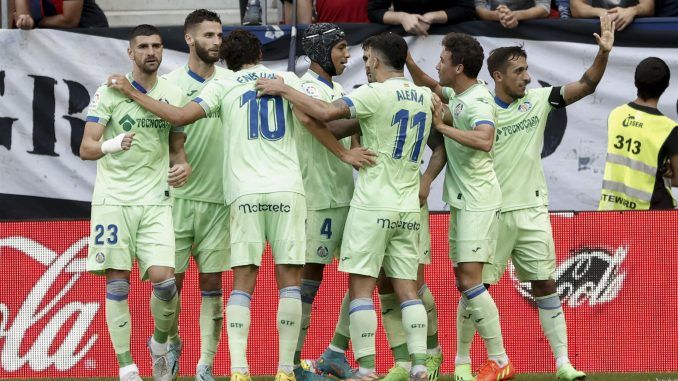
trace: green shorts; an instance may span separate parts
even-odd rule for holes
[[[145,281],[148,277],[147,271],[152,266],[158,266],[175,267],[175,249],[174,232],[172,226],[172,207],[168,205],[157,206],[153,205],[126,206],[112,205],[92,205],[88,256],[86,270],[94,274],[104,275],[106,269],[124,270],[131,271],[135,258],[138,264],[141,279]]]
[[[496,284],[505,272],[510,257],[515,268],[517,277],[521,281],[544,280],[552,279],[556,268],[556,262],[555,249],[548,210],[546,206],[542,206],[500,213],[500,218],[497,250],[494,263],[490,266],[485,266],[483,270],[483,283]]]
[[[421,207],[421,228],[419,231],[419,264],[427,265],[431,263],[431,242],[430,237],[429,214],[428,207],[426,203]]]
[[[419,245],[421,225],[420,220],[421,212],[376,211],[351,208],[348,214],[341,250],[339,270],[348,273],[364,275],[377,278],[381,267],[383,267],[386,275],[391,278],[416,280],[419,261]]]
[[[230,249],[229,218],[229,208],[222,204],[212,203],[179,198],[174,198],[173,215],[176,250],[176,266],[175,273],[184,273],[189,265],[189,259],[192,255],[197,265],[199,273],[217,273],[229,270]]]
[[[310,210],[307,212],[306,231],[306,263],[327,264],[332,263],[333,258],[339,258],[340,248],[345,224],[349,209],[349,206],[317,210]]]
[[[449,235],[449,255],[455,267],[458,263],[469,262],[493,263],[497,241],[499,210],[487,211],[471,211],[451,208],[450,212]]]
[[[231,263],[231,267],[250,265],[260,266],[267,240],[272,248],[275,264],[286,264],[303,265],[305,261],[306,244],[305,231],[306,210],[305,197],[300,194],[292,192],[277,192],[245,195],[238,198],[230,205]]]

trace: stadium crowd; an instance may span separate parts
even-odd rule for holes
[[[297,24],[308,24],[319,22],[346,23],[372,23],[402,26],[406,32],[417,35],[426,35],[429,28],[435,24],[453,24],[476,19],[497,21],[507,28],[516,28],[521,21],[548,18],[595,18],[607,14],[615,23],[617,30],[623,30],[638,17],[678,17],[678,0],[509,0],[505,1],[491,0],[457,0],[451,1],[431,0],[297,0]],[[69,28],[108,27],[106,15],[94,0],[10,0],[11,25],[18,28],[29,29],[37,27],[52,28]],[[240,0],[241,21],[243,25],[262,25],[262,9],[261,0]],[[292,0],[280,0],[284,8],[282,23],[291,23]]]

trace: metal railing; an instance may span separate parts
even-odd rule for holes
[[[9,10],[9,1],[11,0],[1,0],[0,5],[0,28],[4,29],[8,29],[10,24],[10,18],[11,16]]]

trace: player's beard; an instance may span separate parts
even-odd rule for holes
[[[143,61],[141,65],[137,65],[141,70],[143,72],[146,74],[151,74],[156,73],[160,65],[161,61],[161,60],[156,57],[156,61],[154,61],[158,64],[148,63],[147,61]]]
[[[216,57],[214,57],[210,56],[210,54],[209,49],[203,48],[200,44],[196,42],[195,46],[195,50],[198,57],[204,62],[209,64],[213,64],[219,60],[219,57],[218,52]]]

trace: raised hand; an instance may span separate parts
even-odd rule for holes
[[[601,34],[599,35],[596,33],[593,34],[599,47],[601,51],[606,53],[610,52],[613,46],[614,42],[615,21],[613,21],[609,15],[604,15],[600,17],[600,22]]]

